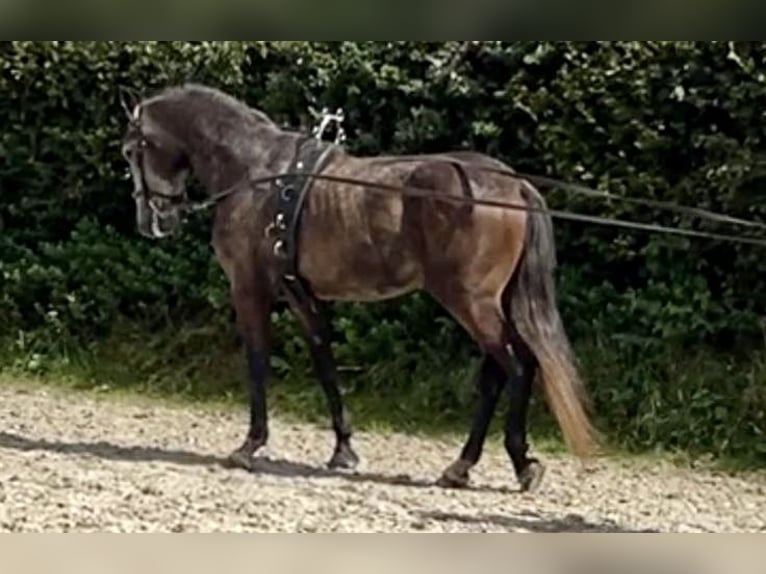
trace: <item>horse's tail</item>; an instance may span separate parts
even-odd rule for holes
[[[580,458],[594,453],[598,443],[598,433],[589,419],[589,400],[577,371],[574,356],[557,308],[554,272],[556,265],[555,242],[551,217],[547,212],[529,211],[528,216],[526,243],[510,291],[510,318],[536,358],[547,401],[560,427],[567,445]],[[524,196],[530,208],[546,210],[546,202],[539,192],[531,185],[523,182]]]

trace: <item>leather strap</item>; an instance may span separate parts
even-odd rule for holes
[[[336,145],[313,138],[304,138],[298,142],[294,158],[287,171],[288,175],[275,180],[272,186],[277,196],[277,208],[272,226],[274,238],[273,253],[277,263],[279,286],[295,309],[317,343],[322,342],[319,334],[313,327],[318,310],[313,307],[309,288],[298,272],[298,238],[302,212],[306,196],[314,182],[309,175],[319,173],[332,153],[336,149]]]

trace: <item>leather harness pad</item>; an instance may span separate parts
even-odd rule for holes
[[[313,138],[306,138],[299,141],[295,155],[288,169],[288,174],[274,181],[272,186],[277,198],[277,208],[273,224],[274,247],[273,251],[277,264],[277,273],[279,286],[295,306],[302,312],[304,322],[317,313],[310,304],[311,298],[308,288],[298,273],[298,238],[302,211],[306,196],[313,184],[311,175],[320,172],[329,157],[338,146]]]

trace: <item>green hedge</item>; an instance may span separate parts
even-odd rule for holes
[[[307,107],[344,107],[351,151],[366,153],[436,151],[451,148],[479,148],[504,159],[519,170],[581,182],[631,196],[666,200],[766,220],[760,156],[766,145],[766,83],[762,72],[766,43],[688,42],[331,42],[8,42],[0,44],[0,278],[0,334],[11,344],[50,353],[63,341],[82,345],[105,339],[116,321],[128,317],[152,330],[210,313],[226,324],[229,314],[226,286],[209,249],[209,216],[201,214],[178,242],[156,243],[137,238],[119,141],[125,125],[117,88],[124,85],[145,93],[185,79],[212,84],[248,101],[281,122],[297,127],[311,122]],[[766,258],[759,248],[653,235],[558,221],[561,304],[572,336],[582,349],[598,349],[596,361],[585,362],[605,425],[639,445],[668,444],[718,450],[752,451],[766,427],[765,382],[753,363],[763,350],[763,319],[766,308]],[[404,376],[418,361],[465,360],[473,351],[466,337],[428,299],[413,297],[382,305],[342,306],[337,322],[342,336],[338,355],[349,363],[369,365],[397,355]],[[553,190],[547,193],[552,206],[583,212],[713,230],[712,225],[613,202],[595,201]],[[723,370],[705,367],[705,381],[688,381],[671,366],[702,356]],[[283,320],[280,354],[294,361],[294,331]],[[691,410],[682,419],[674,408]]]

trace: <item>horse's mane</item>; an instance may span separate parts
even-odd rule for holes
[[[181,85],[169,87],[153,98],[150,101],[161,99],[193,99],[215,103],[231,110],[232,111],[244,116],[250,116],[259,122],[268,125],[277,126],[264,112],[249,106],[243,102],[220,90],[209,86],[193,83],[186,83]]]

